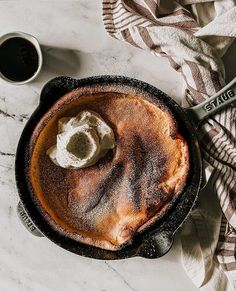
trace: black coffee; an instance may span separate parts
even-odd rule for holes
[[[37,51],[34,46],[31,42],[23,38],[18,37],[14,37],[5,41],[0,47],[0,72],[7,78],[13,81],[24,81],[32,77],[37,70],[39,63],[39,59]]]

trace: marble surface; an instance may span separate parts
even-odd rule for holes
[[[170,252],[162,258],[154,260],[147,260],[139,258],[119,261],[100,261],[79,257],[60,248],[45,238],[35,238],[23,228],[16,215],[16,208],[18,197],[14,177],[14,158],[18,140],[25,123],[38,104],[40,90],[49,79],[59,75],[69,75],[79,78],[93,75],[106,74],[119,74],[137,78],[148,82],[158,87],[174,98],[179,102],[183,92],[183,85],[181,77],[170,68],[168,62],[108,37],[103,27],[101,12],[101,0],[52,0],[48,1],[30,0],[0,0],[0,35],[13,31],[22,31],[30,33],[36,36],[42,45],[44,57],[44,64],[42,72],[35,81],[27,85],[15,86],[0,80],[0,210],[1,214],[0,231],[1,235],[0,244],[0,291],[53,291],[75,290],[84,291],[152,291],[156,290],[175,291],[192,291],[196,290],[182,268],[180,258],[180,244],[177,237],[174,245]],[[232,67],[232,58],[235,54],[235,44],[225,57],[227,78],[231,79],[236,73],[236,69]]]

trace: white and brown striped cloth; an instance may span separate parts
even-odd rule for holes
[[[106,31],[113,37],[128,43],[138,48],[144,49],[158,56],[166,57],[173,68],[182,74],[186,85],[185,98],[190,106],[201,102],[218,91],[224,84],[225,77],[223,64],[221,58],[236,36],[236,0],[219,0],[215,1],[199,0],[182,0],[177,1],[169,0],[103,0],[103,19]],[[183,251],[183,265],[196,286],[205,290],[222,291],[236,288],[236,108],[230,107],[211,118],[202,126],[200,132],[201,138],[202,154],[205,161],[212,169],[211,180],[212,188],[206,188],[205,193],[201,195],[198,206],[193,212],[188,222],[189,230],[185,227],[181,236]],[[215,192],[218,199],[211,196],[205,199],[208,195],[206,191]],[[227,285],[220,274],[228,278]],[[217,202],[222,210],[217,212]]]

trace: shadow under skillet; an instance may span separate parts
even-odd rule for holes
[[[234,41],[227,51],[225,55],[223,57],[223,61],[225,66],[226,78],[226,83],[229,83],[236,75],[236,65],[235,67],[234,62],[236,59],[236,40],[234,40]]]

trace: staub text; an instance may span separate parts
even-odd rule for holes
[[[234,91],[230,90],[228,90],[228,91],[217,97],[213,100],[208,103],[204,106],[204,109],[209,112],[215,108],[229,100],[231,98],[235,96],[235,95]]]

